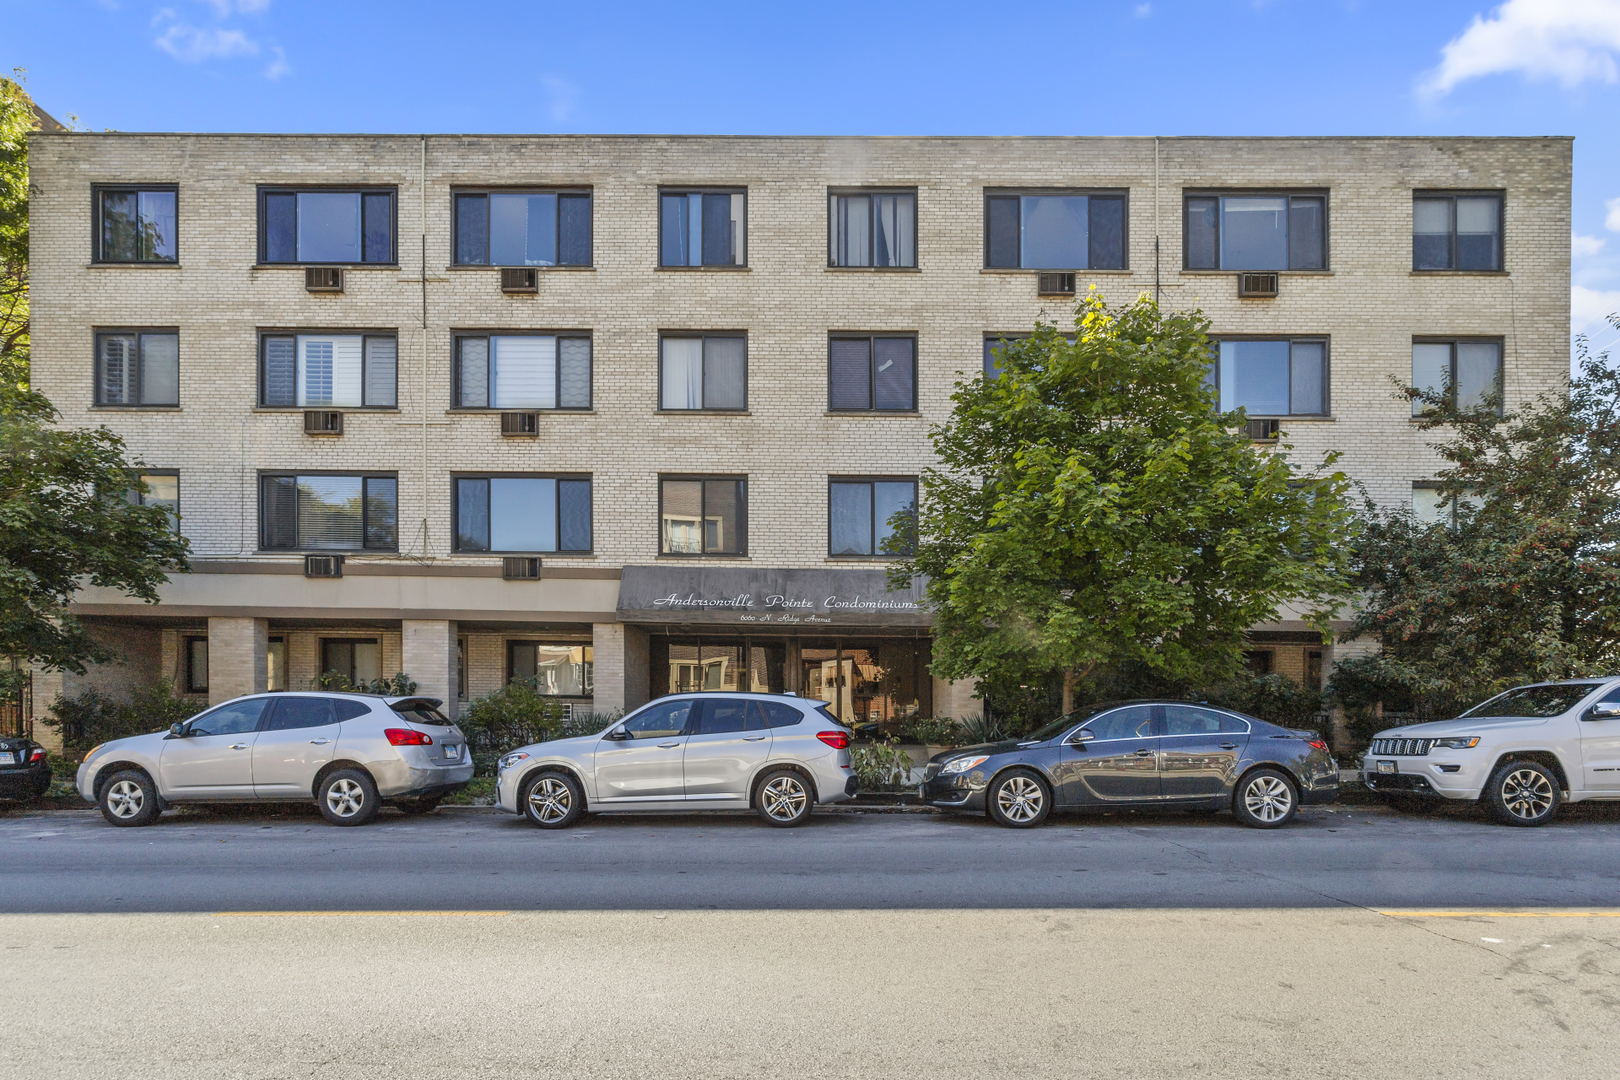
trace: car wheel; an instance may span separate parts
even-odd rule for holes
[[[814,801],[810,786],[803,776],[792,770],[780,769],[767,774],[761,781],[756,800],[756,808],[761,817],[773,826],[786,828],[801,825],[810,815]]]
[[[437,809],[441,801],[440,796],[435,798],[404,800],[393,803],[401,812],[409,816],[418,816],[430,813]]]
[[[1554,773],[1538,761],[1509,761],[1496,770],[1486,787],[1486,799],[1493,816],[1503,824],[1517,826],[1540,826],[1555,816],[1562,800],[1560,785]]]
[[[1293,819],[1298,808],[1298,798],[1292,780],[1279,770],[1262,768],[1250,773],[1241,780],[1233,799],[1233,812],[1243,824],[1253,828],[1269,829],[1281,827]]]
[[[1005,827],[1030,828],[1042,822],[1050,812],[1051,796],[1044,782],[1035,774],[1027,770],[1015,769],[995,778],[986,794],[987,811],[992,820]]]
[[[155,784],[145,773],[131,770],[115,773],[103,786],[99,799],[99,806],[106,820],[117,827],[150,825],[162,811]]]
[[[541,773],[526,781],[520,792],[519,801],[524,813],[533,824],[544,829],[561,829],[573,825],[583,813],[584,803],[583,793],[578,783],[568,774],[554,771]]]
[[[355,826],[370,822],[378,812],[380,800],[374,783],[369,775],[358,769],[339,769],[328,775],[321,784],[317,797],[318,808],[329,823],[342,826]]]

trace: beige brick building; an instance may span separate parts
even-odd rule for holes
[[[151,498],[175,498],[195,562],[151,607],[88,588],[77,605],[129,658],[84,678],[36,673],[36,711],[85,682],[118,689],[161,674],[215,700],[271,686],[305,687],[326,668],[359,678],[405,670],[434,695],[465,702],[519,676],[578,706],[608,713],[681,686],[750,686],[818,694],[856,721],[973,711],[971,691],[927,676],[927,616],[879,585],[884,514],[930,461],[927,428],[947,416],[953,382],[982,375],[987,341],[1068,316],[1073,301],[1040,292],[1038,270],[1068,271],[1115,302],[1156,293],[1167,308],[1203,308],[1222,337],[1222,405],[1276,418],[1304,461],[1339,449],[1343,467],[1381,503],[1408,504],[1437,462],[1390,383],[1443,369],[1462,394],[1498,377],[1508,408],[1562,385],[1568,370],[1571,140],[1560,138],[836,138],[139,135],[33,135],[31,221],[34,380],[71,425],[107,425],[156,478]],[[1278,670],[1313,680],[1333,658],[1286,620],[1255,631]],[[307,554],[342,554],[341,577],[307,577]],[[341,435],[305,433],[314,408],[341,413]],[[315,291],[310,266],[341,268],[341,291]],[[1275,271],[1249,283],[1275,296],[1239,297],[1238,271]]]

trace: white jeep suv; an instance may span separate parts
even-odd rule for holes
[[[1620,680],[1609,678],[1537,684],[1510,689],[1451,720],[1415,724],[1378,732],[1364,757],[1361,772],[1364,785],[1377,792],[1409,797],[1484,801],[1496,819],[1508,825],[1533,826],[1549,822],[1563,802],[1620,798]]]

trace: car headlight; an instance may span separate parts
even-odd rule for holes
[[[517,752],[504,756],[499,760],[498,765],[500,771],[505,771],[515,766],[524,760],[528,759],[530,755],[524,752]]]
[[[988,760],[988,756],[976,756],[974,757],[962,757],[948,761],[941,769],[941,775],[961,774],[979,765]]]
[[[1479,736],[1456,736],[1436,739],[1433,744],[1434,748],[1465,749],[1476,747],[1481,741]]]

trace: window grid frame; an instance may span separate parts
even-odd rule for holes
[[[546,271],[561,270],[595,270],[595,208],[594,188],[587,185],[514,185],[462,186],[458,185],[450,187],[450,235],[451,255],[450,266],[455,269],[489,269],[520,268]],[[558,196],[555,213],[554,234],[559,252],[562,245],[561,234],[562,195],[585,195],[590,201],[591,260],[588,264],[554,262],[551,266],[526,264],[468,263],[459,261],[459,200],[462,196],[517,195],[522,194],[550,194]],[[486,208],[485,237],[486,250],[490,248],[488,212]]]
[[[481,414],[510,412],[571,413],[595,412],[594,383],[596,364],[593,330],[566,330],[538,329],[503,330],[453,330],[451,334],[451,372],[449,413]],[[571,406],[553,405],[550,409],[536,406],[502,407],[487,404],[483,406],[465,406],[460,404],[462,384],[461,357],[461,342],[466,339],[488,339],[498,337],[553,337],[558,342],[553,374],[553,401],[560,401],[562,397],[561,343],[565,339],[583,339],[590,343],[590,404],[585,406]],[[486,403],[490,391],[486,388]]]
[[[751,198],[747,185],[660,185],[656,191],[658,210],[655,244],[655,269],[662,271],[744,271],[749,269],[752,252],[752,239],[749,224]],[[665,196],[690,195],[743,195],[744,259],[742,263],[710,264],[667,264],[663,262],[664,200]]]
[[[1181,228],[1183,257],[1180,269],[1182,273],[1205,274],[1233,274],[1246,272],[1320,274],[1333,272],[1331,245],[1331,188],[1263,188],[1215,189],[1190,187],[1182,190]],[[1322,266],[1318,268],[1293,268],[1271,271],[1247,271],[1219,266],[1212,268],[1193,268],[1189,266],[1190,244],[1190,231],[1187,226],[1188,214],[1188,200],[1196,198],[1213,198],[1220,200],[1227,197],[1268,197],[1289,199],[1290,218],[1293,197],[1320,198],[1322,202]],[[1217,262],[1221,261],[1223,253],[1221,242],[1221,218],[1223,210],[1218,204],[1216,220],[1216,250]],[[1290,263],[1292,259],[1292,221],[1287,241]]]
[[[919,334],[914,331],[833,331],[828,333],[827,360],[827,413],[850,416],[873,415],[917,415],[920,411],[920,379]],[[877,374],[876,341],[882,339],[907,339],[912,343],[911,404],[906,408],[878,408],[877,403],[876,384]],[[833,403],[833,390],[832,343],[839,340],[852,341],[864,340],[868,342],[867,368],[867,399],[871,404],[864,408],[834,408]]]
[[[749,412],[749,336],[746,330],[718,330],[712,331],[660,330],[658,335],[657,398],[657,412],[671,415],[722,414],[744,414]],[[706,403],[698,409],[670,408],[665,406],[663,397],[665,356],[664,342],[671,339],[682,340],[698,340],[703,343],[701,379]],[[740,339],[743,343],[743,398],[741,407],[710,407],[707,403],[707,340],[712,339]]]
[[[311,410],[387,412],[398,412],[400,355],[399,346],[400,335],[398,329],[354,328],[329,329],[325,328],[260,328],[257,360],[258,390],[256,410],[300,412]],[[369,358],[366,343],[373,338],[386,338],[395,342],[395,405],[296,405],[297,338],[302,337],[350,337],[361,336],[361,395],[364,402],[368,379]],[[294,342],[294,404],[288,405],[266,403],[266,383],[267,341],[273,338],[291,338]]]
[[[260,184],[256,189],[257,231],[256,268],[289,268],[317,266],[364,269],[399,269],[399,185],[352,184],[314,185],[294,185]],[[266,198],[271,195],[291,194],[295,196],[301,193],[354,193],[361,196],[360,215],[361,258],[364,259],[365,215],[365,194],[387,193],[390,197],[390,259],[380,262],[295,260],[272,262],[267,259]],[[297,246],[297,201],[294,205],[294,245]]]
[[[181,506],[180,485],[180,470],[176,468],[142,468],[131,470],[132,475],[141,482],[145,482],[145,478],[151,476],[166,476],[175,478],[175,500],[171,513],[176,533],[180,533]],[[136,505],[145,506],[154,504],[146,502],[147,493],[131,490],[138,498]]]
[[[1036,274],[1043,272],[1131,273],[1130,246],[1130,188],[1097,188],[1033,187],[984,187],[982,194],[982,270]],[[1117,198],[1121,200],[1121,268],[1068,267],[1023,268],[1022,201],[1023,196],[1075,196]],[[991,265],[990,207],[992,198],[1019,198],[1018,265],[1009,267]],[[1089,206],[1088,201],[1088,217],[1087,264],[1090,260]]]
[[[97,409],[176,411],[180,409],[180,328],[176,326],[97,326],[92,328],[93,355],[92,360],[92,406]],[[138,401],[127,403],[110,403],[103,400],[104,384],[102,367],[101,342],[104,336],[128,336],[136,336],[136,396],[140,397],[144,391],[144,344],[142,339],[146,336],[174,336],[176,340],[176,401],[171,404],[161,403],[149,404]]]
[[[827,269],[890,272],[914,272],[921,269],[921,238],[919,234],[920,199],[917,187],[874,187],[828,186],[827,191],[828,205]],[[874,264],[876,240],[875,216],[877,212],[875,197],[885,195],[910,195],[912,199],[912,232],[913,262],[909,265],[879,267]],[[850,196],[870,196],[868,211],[868,263],[862,267],[834,262],[832,254],[837,238],[837,223],[830,199]]]
[[[256,554],[333,555],[347,556],[377,553],[395,553],[399,552],[399,471],[376,470],[296,469],[259,469],[255,475],[258,521]],[[303,476],[325,478],[359,477],[362,481],[361,494],[361,547],[340,549],[307,547],[299,543],[303,538],[295,534],[295,546],[289,547],[265,547],[265,478],[292,478],[296,487],[297,479]],[[392,480],[395,484],[395,531],[394,544],[387,548],[366,546],[369,512],[367,507],[368,489],[365,480]],[[298,531],[295,505],[294,532]]]
[[[912,498],[913,515],[918,514],[920,499],[920,477],[916,475],[889,475],[869,474],[849,475],[829,474],[827,478],[827,558],[841,562],[860,561],[894,561],[914,557],[916,545],[915,535],[908,553],[889,554],[878,551],[875,484],[880,483],[910,483],[912,487]],[[837,553],[832,550],[833,529],[831,488],[833,484],[864,484],[868,491],[868,503],[871,520],[870,554]]]
[[[1506,189],[1413,189],[1414,217],[1412,232],[1413,249],[1411,272],[1421,274],[1506,274]],[[1497,224],[1496,268],[1488,270],[1462,269],[1456,266],[1458,234],[1456,219],[1456,201],[1460,198],[1477,198],[1494,197],[1497,203]],[[1417,267],[1415,205],[1419,199],[1443,199],[1451,203],[1449,243],[1452,266],[1445,268],[1421,268]]]
[[[451,554],[467,556],[532,556],[558,558],[583,558],[593,556],[596,533],[594,525],[594,498],[596,493],[593,474],[578,472],[542,472],[530,471],[508,472],[476,471],[453,471],[450,475],[450,520]],[[459,516],[460,512],[459,481],[464,480],[488,480],[492,479],[547,479],[559,481],[584,482],[590,484],[590,530],[592,547],[585,549],[562,549],[561,544],[563,527],[560,504],[554,508],[556,540],[558,547],[551,551],[531,550],[465,549],[460,546]],[[486,493],[485,514],[487,521],[491,511],[492,494]],[[560,491],[556,497],[560,500]]]
[[[1448,400],[1455,408],[1456,400],[1458,346],[1468,344],[1491,344],[1497,346],[1497,391],[1502,397],[1495,410],[1497,416],[1505,416],[1506,400],[1506,348],[1504,336],[1481,335],[1413,335],[1411,344],[1444,344],[1450,347],[1447,394]],[[1422,421],[1428,414],[1414,413],[1410,419],[1415,422]]]
[[[181,213],[178,182],[164,183],[134,183],[111,182],[92,184],[92,213],[91,218],[92,264],[112,266],[176,267],[180,265],[179,225]],[[103,244],[103,193],[128,192],[167,192],[175,195],[175,222],[176,234],[174,238],[175,256],[171,259],[112,259],[104,257]]]
[[[658,495],[657,517],[655,524],[655,548],[658,558],[687,559],[745,559],[750,557],[747,545],[739,552],[712,552],[707,549],[706,529],[701,526],[707,521],[707,481],[740,483],[740,516],[746,537],[750,531],[748,522],[749,474],[703,473],[659,473],[657,477]],[[664,484],[671,482],[696,481],[703,483],[699,516],[699,535],[704,546],[704,551],[694,553],[664,551]]]
[[[1219,384],[1220,344],[1226,342],[1284,341],[1289,343],[1289,385],[1290,411],[1293,406],[1293,346],[1297,343],[1322,344],[1322,408],[1320,412],[1279,414],[1275,413],[1248,414],[1250,419],[1306,420],[1331,418],[1331,334],[1213,334],[1208,338],[1216,344],[1215,357],[1215,390],[1217,398],[1217,411],[1224,412],[1235,411],[1235,407],[1229,409],[1220,398]]]

